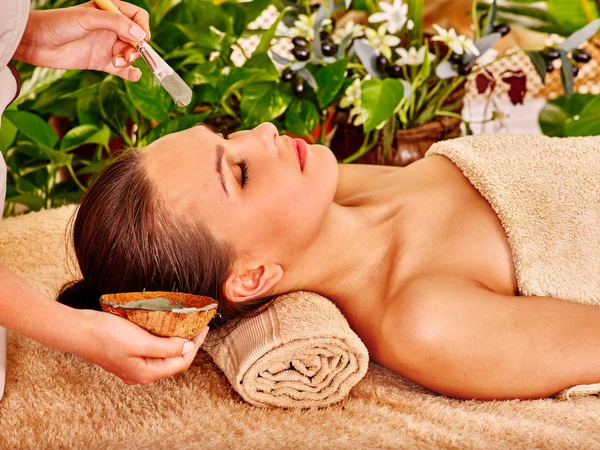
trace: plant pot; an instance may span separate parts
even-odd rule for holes
[[[427,151],[433,144],[442,140],[458,137],[461,135],[461,120],[452,117],[440,116],[427,123],[404,130],[399,128],[395,134],[395,141],[386,156],[383,152],[383,145],[381,139],[374,148],[359,158],[355,162],[361,164],[369,164],[405,166],[423,157]],[[348,126],[339,128],[331,143],[331,148],[338,160],[342,160],[356,152],[360,147],[364,138],[361,127]]]

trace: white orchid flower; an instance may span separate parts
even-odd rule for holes
[[[360,105],[362,92],[361,87],[361,80],[357,77],[349,87],[345,90],[344,95],[340,101],[340,108],[347,108],[352,105]]]
[[[366,119],[366,115],[362,108],[361,104],[357,104],[350,112],[350,113],[348,121],[354,124],[352,125],[358,126],[363,125]]]
[[[498,55],[498,50],[497,52],[494,48],[488,50],[484,53],[478,58],[477,58],[475,62],[481,67],[485,66],[494,62],[496,59]]]
[[[446,30],[435,24],[433,26],[439,35],[432,37],[432,40],[444,42],[454,53],[461,55],[466,52],[476,56],[480,56],[480,52],[474,44],[472,40],[463,35],[457,35],[455,29]]]
[[[359,24],[355,24],[353,20],[349,20],[344,26],[345,27],[336,29],[332,36],[334,43],[339,44],[343,41],[343,39],[350,35],[354,38],[358,37],[362,35],[364,31],[364,26]]]
[[[377,51],[378,51],[387,58],[390,59],[392,55],[390,47],[394,47],[400,44],[400,39],[396,36],[386,34],[386,25],[382,24],[377,31],[370,28],[365,29],[365,35],[371,47]]]
[[[430,61],[435,61],[435,55],[427,51],[427,48],[423,45],[417,51],[415,47],[408,48],[408,52],[405,48],[400,48],[396,49],[396,51],[400,57],[395,63],[397,65],[420,65],[424,63],[426,52],[428,56]]]
[[[298,20],[294,21],[294,27],[290,29],[294,36],[298,36],[303,37],[310,41],[315,39],[314,31],[314,24],[316,16],[316,12],[309,16],[304,14],[298,15]],[[321,24],[321,27],[325,27],[332,24],[331,19],[324,19]]]
[[[380,2],[379,5],[381,12],[377,12],[368,17],[368,21],[372,23],[386,22],[387,26],[387,30],[390,34],[394,34],[401,30],[406,25],[408,29],[412,29],[414,26],[413,20],[408,19],[408,4],[403,4],[402,0],[394,0],[392,4],[385,2]]]

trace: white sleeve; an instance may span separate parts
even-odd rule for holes
[[[17,92],[17,83],[14,76],[11,71],[7,66],[14,54],[20,42],[27,23],[29,12],[29,0],[1,0],[2,6],[0,16],[0,118],[5,109],[13,100]]]
[[[2,4],[0,16],[0,119],[5,109],[13,100],[18,90],[18,84],[14,74],[7,66],[14,54],[23,35],[29,13],[29,0],[0,0]],[[3,396],[6,376],[7,342],[7,330],[0,326],[0,400]],[[6,192],[6,168],[4,160],[0,151],[0,220],[3,212]]]
[[[7,330],[0,326],[0,400],[3,398],[6,374],[7,344]],[[5,162],[0,151],[0,218],[1,220],[4,207],[5,198],[6,192],[6,188],[7,172]]]

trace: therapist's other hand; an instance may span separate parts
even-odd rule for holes
[[[112,373],[128,384],[149,384],[158,380],[169,377],[185,370],[190,366],[207,335],[208,327],[190,341],[186,339],[173,337],[168,338],[155,336],[127,320],[108,313],[90,310],[81,310],[88,332],[87,337],[81,341],[81,345],[73,352],[86,360],[100,366],[107,371]]]
[[[140,55],[131,42],[149,38],[149,14],[143,9],[120,0],[111,0],[124,15],[101,10],[92,2],[72,7],[52,10],[31,11],[25,32],[14,58],[37,66],[61,69],[86,69],[103,71],[135,82],[141,77],[141,70],[130,66]]]

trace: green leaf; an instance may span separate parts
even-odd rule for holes
[[[183,0],[155,0],[151,2],[151,11],[150,11],[153,24],[153,27],[157,27],[167,13],[173,8],[179,4]]]
[[[396,79],[387,78],[383,80],[373,79],[367,80],[362,83],[362,91],[361,98],[363,111],[366,116],[365,122],[363,126],[366,133],[374,129],[387,120],[394,112],[403,97],[404,89],[403,85]]]
[[[80,125],[68,131],[63,138],[60,147],[61,151],[66,152],[85,144],[91,144],[89,143],[98,144],[107,147],[110,136],[110,130],[105,126],[100,129],[98,127],[91,125]]]
[[[491,33],[495,24],[497,9],[497,0],[493,0],[491,4],[490,3],[490,8],[486,19],[483,34],[484,35]]]
[[[560,96],[548,102],[541,111],[539,115],[539,122],[542,132],[546,135],[556,137],[594,135],[598,134],[597,127],[588,127],[598,113],[600,97],[589,94],[583,94],[575,93],[570,99],[565,96]]]
[[[22,194],[16,196],[6,198],[7,202],[9,202],[21,204],[27,206],[30,210],[34,211],[38,211],[42,209],[45,205],[45,200],[38,196],[26,194]]]
[[[151,120],[161,123],[167,120],[168,116],[167,112],[172,105],[172,100],[169,95],[156,79],[146,64],[136,62],[135,66],[142,70],[142,76],[138,82],[125,82],[127,92],[134,105],[143,116]]]
[[[408,8],[409,19],[413,22],[414,25],[412,29],[408,30],[409,46],[416,45],[421,45],[423,38],[423,33],[422,26],[423,28],[424,6],[424,0],[407,0]]]
[[[76,98],[62,98],[67,94],[74,92],[79,89],[80,80],[71,77],[66,74],[61,79],[52,84],[50,88],[38,92],[34,100],[25,102],[20,105],[21,110],[33,111],[39,116],[52,115],[71,118],[76,118]]]
[[[242,128],[250,128],[263,122],[270,121],[278,117],[285,112],[292,100],[292,95],[288,85],[285,86],[280,83],[268,82],[270,83],[258,83],[249,85],[244,88],[240,108],[243,121]]]
[[[175,119],[172,119],[164,123],[153,129],[148,133],[141,137],[139,145],[144,146],[148,145],[163,136],[190,128],[204,121],[209,115],[211,111],[199,114],[181,116]]]
[[[595,136],[600,134],[598,124],[600,124],[600,97],[594,95],[577,116],[573,116],[572,120],[567,120],[564,126],[565,134],[567,136]]]
[[[244,11],[246,15],[246,20],[248,24],[252,22],[261,15],[264,10],[271,4],[272,4],[272,0],[254,0],[250,1],[240,2],[236,5]]]
[[[246,61],[243,67],[250,69],[257,69],[265,71],[265,79],[271,79],[274,81],[278,80],[279,76],[276,68],[271,59],[267,53],[259,52],[255,51],[250,59]]]
[[[12,143],[13,143],[18,131],[17,127],[7,118],[5,116],[0,123],[0,151],[4,153],[9,149]]]
[[[295,8],[288,6],[282,10],[277,18],[273,23],[269,29],[264,33],[255,51],[256,52],[267,52],[271,46],[271,42],[274,38],[277,27],[286,15],[295,9]]]
[[[317,126],[319,119],[319,114],[317,109],[313,103],[305,99],[294,99],[285,114],[285,125],[286,129],[295,135],[300,136],[308,136]]]
[[[316,93],[319,105],[320,108],[324,108],[332,102],[338,93],[342,86],[344,81],[347,62],[345,59],[341,59],[332,64],[324,66],[317,70],[314,77],[318,86],[318,89]]]
[[[546,61],[541,52],[535,51],[526,51],[525,53],[528,55],[533,64],[535,69],[539,76],[542,83],[546,82],[545,81],[545,77],[547,73],[547,65]]]
[[[53,69],[48,68],[36,67],[33,72],[32,77],[24,81],[22,85],[19,97],[14,103],[18,105],[25,101],[34,99],[38,93],[44,91],[57,81],[64,77],[67,71],[63,70]]]
[[[573,67],[571,62],[567,55],[563,50],[559,50],[561,62],[562,62],[561,71],[561,79],[563,86],[564,92],[567,97],[571,97],[573,93],[574,89],[574,76],[572,71]]]
[[[101,74],[97,72],[86,71],[82,75],[80,85],[80,89],[90,89],[89,91],[77,97],[76,104],[76,108],[77,118],[80,124],[91,124],[100,127],[102,123],[102,116],[100,112],[98,102],[99,88],[100,84],[105,77]]]
[[[540,112],[538,119],[542,131],[546,136],[557,137],[565,137],[564,124],[569,117],[568,113],[560,107],[554,104],[548,103],[544,107]]]
[[[586,10],[581,2],[586,2],[587,0],[578,1],[568,0],[549,0],[544,3],[546,3],[548,12],[553,19],[553,22],[560,25],[563,28],[571,32],[575,31],[585,26],[589,21],[586,14]],[[589,7],[587,8],[591,11],[597,10],[596,6],[593,2],[589,2]]]
[[[233,67],[229,74],[218,85],[218,91],[223,92],[221,96],[221,105],[226,105],[228,97],[233,94],[234,91],[240,90],[245,86],[252,83],[260,82],[277,81],[278,77],[277,72],[274,73],[260,69],[241,67]]]
[[[226,35],[213,27],[208,27],[204,26],[200,27],[194,27],[190,25],[175,24],[176,27],[191,41],[196,44],[197,47],[203,50],[212,51],[221,51],[223,42]]]
[[[61,152],[48,147],[40,143],[39,147],[42,151],[49,159],[51,163],[55,169],[64,166],[70,165],[73,159],[73,155],[68,153]]]
[[[247,24],[247,20],[245,11],[239,6],[233,3],[226,2],[220,5],[223,11],[225,19],[225,32],[236,37],[240,37],[243,33],[245,29]]]
[[[44,120],[40,117],[27,111],[6,111],[5,115],[19,130],[23,134],[37,143],[45,145],[49,147],[54,147],[59,140],[59,139],[51,126]]]
[[[184,75],[185,82],[193,86],[208,84],[214,87],[217,83],[221,76],[217,66],[214,62],[206,62],[201,64],[197,64],[193,69],[193,70]]]

